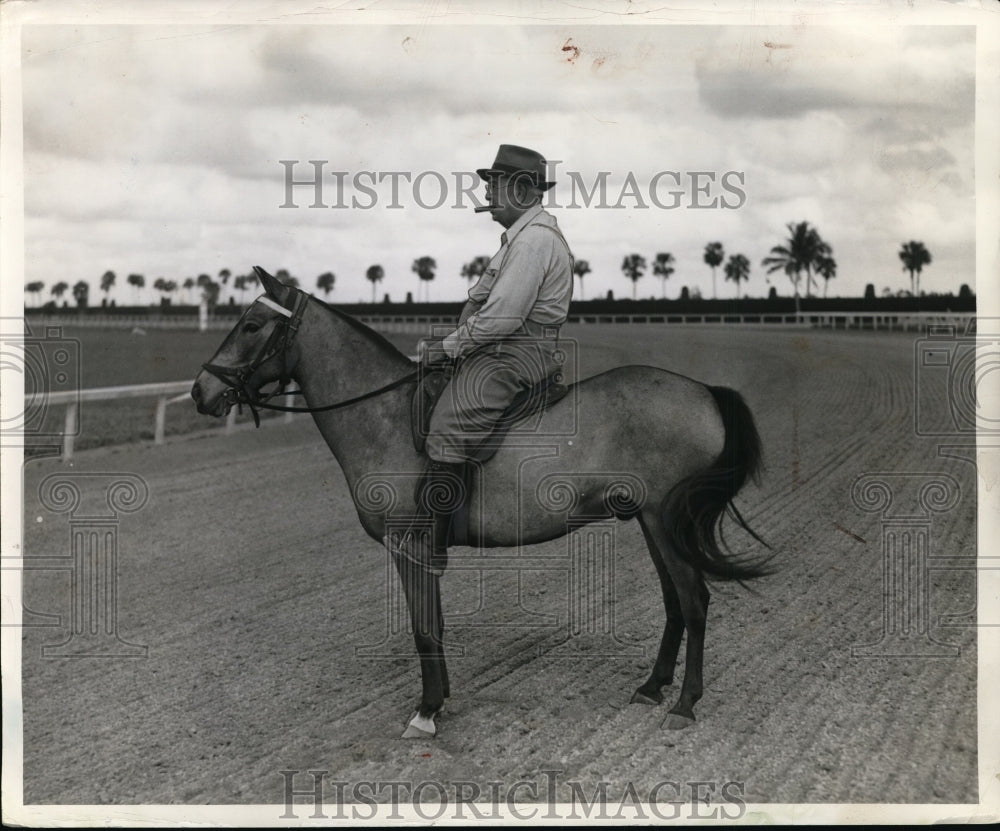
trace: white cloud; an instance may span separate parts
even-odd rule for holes
[[[490,162],[500,142],[532,145],[561,163],[557,195],[567,202],[571,169],[589,183],[604,170],[613,202],[630,170],[643,189],[658,171],[744,171],[748,201],[741,210],[560,210],[557,215],[578,255],[591,260],[586,293],[630,293],[618,267],[625,253],[670,250],[679,261],[671,292],[686,284],[707,291],[711,275],[700,259],[705,242],[718,239],[753,262],[750,292],[766,289],[759,261],[783,236],[785,223],[807,219],[834,245],[841,269],[831,291],[859,293],[872,276],[901,285],[895,251],[902,239],[924,239],[936,257],[923,282],[928,289],[947,289],[971,278],[974,246],[972,89],[974,40],[969,29],[764,29],[760,27],[316,27],[36,27],[25,30],[24,89],[28,278],[54,282],[71,261],[76,272],[96,278],[107,268],[177,278],[226,266],[238,274],[254,264],[288,269],[309,284],[327,268],[339,275],[334,298],[353,301],[371,296],[363,271],[375,261],[386,267],[385,290],[397,299],[417,284],[408,267],[413,258],[428,253],[440,263],[432,297],[457,300],[464,292],[460,263],[496,248],[499,226],[468,211],[421,209],[404,183],[401,210],[387,209],[388,186],[378,187],[380,203],[371,210],[284,210],[284,159],[327,161],[326,171],[442,171],[471,171]],[[648,280],[639,289],[659,294],[658,281]],[[295,200],[312,202],[300,188]],[[332,178],[324,196],[332,203]]]

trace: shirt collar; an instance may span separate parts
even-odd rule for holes
[[[534,206],[523,213],[511,227],[501,234],[501,243],[505,245],[509,244],[521,230],[539,215],[542,211],[541,204]]]

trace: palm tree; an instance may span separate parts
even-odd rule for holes
[[[102,275],[100,286],[101,290],[105,292],[105,303],[109,292],[114,285],[116,280],[116,276],[114,272],[109,270]]]
[[[423,256],[413,261],[411,271],[418,274],[419,279],[425,284],[425,301],[429,300],[429,282],[434,279],[437,266],[436,262],[431,256]]]
[[[658,253],[655,258],[653,265],[653,273],[661,278],[661,295],[665,299],[665,287],[666,281],[675,271],[674,265],[675,261],[672,253]]]
[[[282,268],[277,270],[274,276],[281,282],[288,286],[295,287],[299,287],[299,282],[297,278],[291,276],[287,269]]]
[[[220,290],[219,284],[213,281],[209,275],[203,273],[198,276],[196,283],[202,290],[202,299],[210,308],[214,306],[219,298]]]
[[[827,292],[829,280],[835,277],[837,272],[837,264],[833,257],[828,255],[821,255],[817,260],[815,265],[817,274],[824,279],[824,299],[827,295]]]
[[[75,301],[78,307],[85,307],[88,305],[89,297],[89,284],[85,281],[79,281],[73,286],[72,291]]]
[[[376,264],[369,267],[366,272],[366,279],[372,283],[372,303],[375,303],[376,293],[376,286],[384,277],[384,270],[381,266]]]
[[[138,293],[139,289],[143,288],[145,284],[145,281],[143,276],[139,274],[129,274],[127,278],[127,282],[134,287],[134,292],[137,306],[138,304]],[[162,277],[158,279],[162,282],[163,278]]]
[[[317,279],[317,287],[324,292],[324,296],[328,298],[329,294],[333,289],[335,284],[335,276],[332,272],[328,271],[320,275]]]
[[[219,279],[222,286],[227,286],[229,279],[231,276],[231,271],[227,268],[222,268],[219,272]]]
[[[788,275],[794,286],[797,315],[799,312],[799,285],[802,270],[806,272],[806,297],[811,297],[812,271],[821,258],[830,256],[832,252],[829,245],[824,242],[816,229],[809,226],[808,221],[797,223],[788,223],[789,238],[784,245],[772,247],[769,257],[763,258],[762,263],[767,269],[768,274],[782,270]]]
[[[622,262],[621,269],[627,278],[632,281],[633,299],[636,297],[636,287],[638,279],[642,277],[647,266],[645,259],[640,255],[634,253],[625,257]]]
[[[169,280],[165,282],[165,290],[166,294],[170,295],[179,290],[178,282],[174,280]]]
[[[162,277],[155,279],[152,287],[163,295],[161,299],[161,306],[162,304],[162,300],[168,295],[177,290],[177,282],[172,280],[169,281]]]
[[[737,289],[737,300],[740,296],[740,282],[749,280],[750,266],[750,262],[744,255],[740,254],[731,255],[724,268],[725,275],[725,279],[735,281]]]
[[[68,290],[69,286],[66,282],[61,281],[52,286],[51,293],[57,300],[62,298],[63,294]]]
[[[488,266],[491,259],[487,256],[480,255],[473,258],[470,262],[463,264],[461,271],[461,276],[469,281],[470,285],[474,281],[482,277]]]
[[[573,273],[580,281],[580,300],[584,299],[584,278],[586,274],[591,273],[591,268],[588,261],[584,259],[574,260]]]
[[[237,275],[233,280],[233,287],[239,292],[240,298],[240,304],[243,305],[245,293],[247,286],[248,279],[246,275]]]
[[[33,281],[26,283],[25,288],[26,292],[30,294],[35,300],[35,305],[37,305],[37,295],[44,289],[44,282],[40,281]]]
[[[922,242],[916,241],[912,241],[903,244],[898,254],[903,263],[903,270],[909,271],[911,284],[911,295],[917,296],[919,289],[919,276],[924,265],[930,264],[932,260],[931,255]]]
[[[245,285],[248,289],[259,284],[259,278],[255,272],[252,271],[244,276],[245,281]]]
[[[220,284],[214,281],[210,280],[203,286],[203,297],[209,307],[210,308],[214,307],[218,302],[220,296],[221,288]]]
[[[716,267],[722,264],[725,256],[723,246],[721,242],[711,242],[706,245],[703,258],[705,263],[709,265],[712,269],[713,291],[713,297],[717,297],[716,286]]]

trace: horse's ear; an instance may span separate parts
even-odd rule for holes
[[[257,265],[253,267],[254,272],[268,296],[280,303],[284,301],[285,296],[287,292],[287,287],[276,278]]]

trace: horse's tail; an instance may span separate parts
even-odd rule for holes
[[[724,448],[718,458],[705,470],[685,478],[672,488],[664,502],[664,528],[677,553],[692,566],[708,576],[721,580],[743,581],[773,573],[767,566],[770,557],[736,556],[729,552],[722,534],[721,521],[727,513],[757,541],[769,548],[744,519],[732,501],[749,477],[758,482],[763,463],[761,441],[751,412],[740,394],[729,388],[708,386],[721,414],[725,428]]]

